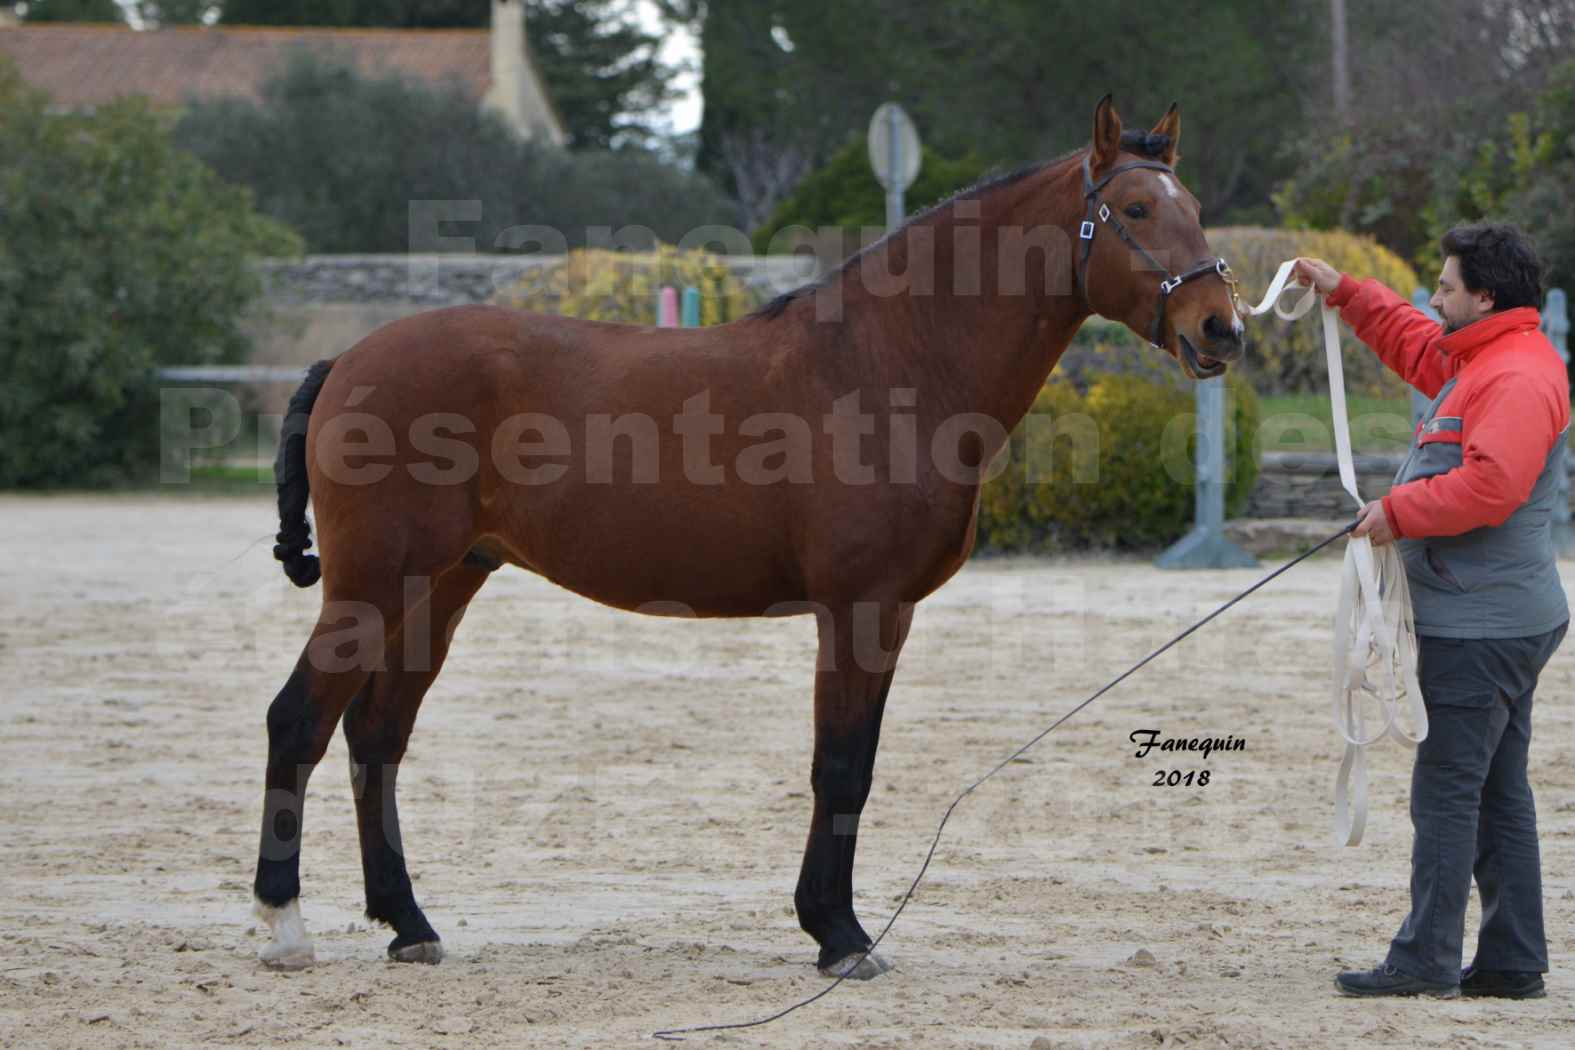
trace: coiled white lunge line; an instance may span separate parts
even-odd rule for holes
[[[1348,539],[1333,633],[1334,672],[1333,681],[1334,722],[1346,745],[1336,782],[1334,823],[1337,839],[1349,847],[1361,843],[1367,814],[1366,747],[1386,735],[1412,748],[1427,737],[1428,719],[1416,675],[1417,647],[1405,569],[1395,543],[1375,549],[1366,536]],[[1336,311],[1327,305],[1320,305],[1338,467],[1342,484],[1360,510],[1364,502],[1357,491],[1350,439]],[[1262,301],[1255,307],[1238,302],[1238,310],[1255,317],[1271,310],[1281,319],[1296,320],[1308,314],[1319,299],[1313,287],[1288,310],[1279,306],[1294,267],[1293,259],[1282,264]],[[1382,712],[1382,726],[1367,734],[1363,698],[1372,697]],[[1407,706],[1415,735],[1407,734],[1398,716],[1401,705]]]

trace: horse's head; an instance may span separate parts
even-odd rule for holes
[[[1216,377],[1244,354],[1244,330],[1236,312],[1229,270],[1210,251],[1200,223],[1201,205],[1173,173],[1180,133],[1179,111],[1174,104],[1151,132],[1125,131],[1108,94],[1095,109],[1092,142],[1082,161],[1085,214],[1074,247],[1078,290],[1091,310],[1122,323],[1177,358],[1192,379]]]

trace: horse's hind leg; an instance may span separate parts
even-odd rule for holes
[[[260,914],[270,928],[271,940],[259,955],[266,964],[284,969],[311,965],[315,956],[299,910],[299,869],[304,799],[309,778],[320,760],[345,709],[382,661],[390,634],[398,633],[403,599],[396,570],[388,575],[393,582],[372,600],[344,601],[331,597],[343,590],[326,591],[323,611],[301,658],[267,711],[268,748],[262,828],[254,890]]]
[[[444,574],[435,584],[428,605],[408,612],[400,636],[391,643],[384,670],[378,670],[356,696],[342,721],[349,748],[365,883],[367,918],[390,925],[396,934],[387,951],[396,961],[436,963],[442,959],[441,942],[415,900],[404,857],[396,801],[396,776],[422,700],[441,669],[455,628],[467,605],[489,575],[488,569],[466,562]]]
[[[259,955],[263,962],[278,968],[292,969],[311,965],[315,956],[299,910],[299,867],[304,797],[310,776],[323,753],[346,705],[368,676],[363,669],[326,673],[313,668],[311,644],[269,708],[267,716],[269,743],[261,840],[254,889],[259,914],[270,928],[271,940]]]

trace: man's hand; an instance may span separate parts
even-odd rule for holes
[[[1338,289],[1341,278],[1340,272],[1321,259],[1302,257],[1297,257],[1291,276],[1302,283],[1316,288],[1319,293],[1328,296]]]
[[[1375,547],[1382,546],[1394,541],[1396,537],[1384,511],[1381,499],[1366,503],[1359,513],[1357,526],[1352,533],[1353,537],[1367,536]]]

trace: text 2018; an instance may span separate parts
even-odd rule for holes
[[[1153,786],[1206,786],[1210,782],[1211,773],[1208,769],[1199,771],[1163,770],[1156,770]]]

